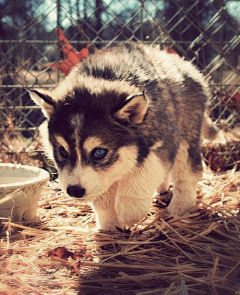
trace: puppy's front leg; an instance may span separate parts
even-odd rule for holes
[[[115,205],[114,207],[116,212],[119,225],[122,229],[126,225],[130,225],[141,220],[143,217],[147,216],[148,211],[150,207],[152,200],[156,193],[159,186],[164,180],[166,176],[167,172],[161,162],[156,156],[155,154],[150,154],[144,162],[142,166],[135,168],[134,173],[129,174],[123,179],[119,181],[115,201]]]
[[[107,192],[97,197],[91,204],[96,216],[97,229],[107,230],[116,229],[116,226],[119,226],[117,222],[117,217],[116,212],[114,208],[115,196],[116,195],[117,183],[116,183],[111,186]]]

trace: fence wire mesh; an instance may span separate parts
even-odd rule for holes
[[[73,65],[89,52],[107,46],[128,40],[149,44],[154,44],[178,54],[196,65],[205,75],[209,81],[213,95],[209,103],[211,115],[216,122],[227,128],[235,128],[240,122],[240,78],[239,74],[240,64],[240,6],[238,1],[214,0],[204,1],[174,0],[58,0],[0,0],[0,7],[0,103],[0,139],[3,146],[11,151],[16,150],[25,151],[27,145],[35,140],[37,127],[44,120],[38,107],[33,104],[27,93],[26,88],[39,87],[53,88],[70,70]],[[29,141],[22,140],[22,145],[18,142],[14,144],[14,139],[19,134]]]

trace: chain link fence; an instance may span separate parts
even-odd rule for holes
[[[38,147],[37,134],[37,127],[43,121],[43,117],[38,107],[33,104],[27,93],[26,88],[39,87],[51,88],[55,86],[62,78],[68,74],[73,65],[89,53],[100,48],[128,40],[149,44],[154,44],[173,53],[176,53],[195,64],[205,75],[209,81],[213,95],[209,103],[211,116],[217,123],[226,128],[237,128],[240,122],[240,6],[238,1],[214,0],[199,0],[193,1],[185,0],[67,0],[0,0],[0,142],[1,157],[0,162],[17,160],[10,157],[18,151],[19,155],[25,153],[30,144],[34,143],[34,149]]]

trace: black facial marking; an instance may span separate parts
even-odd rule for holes
[[[102,160],[98,161],[89,160],[87,165],[91,165],[96,171],[105,170],[109,169],[119,158],[119,155],[117,151],[111,152],[109,151],[107,155]]]

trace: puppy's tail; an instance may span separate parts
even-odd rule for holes
[[[211,141],[214,141],[214,143],[224,144],[226,143],[226,139],[222,131],[217,127],[206,113],[205,112],[204,117],[201,130],[201,135],[202,139],[207,139]]]

